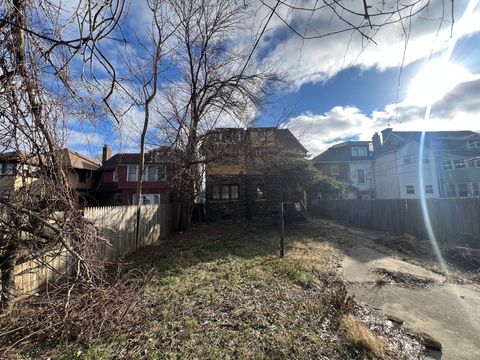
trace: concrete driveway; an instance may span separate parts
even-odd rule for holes
[[[371,240],[373,234],[352,229],[359,237],[358,245],[347,250],[342,263],[342,269],[345,280],[349,283],[349,291],[354,294],[356,299],[382,311],[386,314],[394,316],[403,320],[406,327],[419,332],[426,332],[441,342],[443,349],[442,354],[436,353],[433,358],[440,358],[444,360],[472,360],[480,359],[480,286],[474,284],[460,285],[451,282],[444,277],[427,269],[388,255],[384,248]],[[378,269],[385,269],[393,273],[407,274],[412,279],[418,278],[430,283],[424,286],[416,286],[414,279],[411,284],[386,280],[377,273]]]

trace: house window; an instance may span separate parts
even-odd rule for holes
[[[363,169],[357,169],[357,182],[360,184],[365,184],[365,170]]]
[[[462,160],[456,160],[454,161],[454,165],[455,169],[459,169],[467,167],[466,166],[466,164],[464,159],[460,159]]]
[[[474,168],[475,166],[475,161],[473,159],[469,159],[467,163],[468,163],[468,167],[470,168]]]
[[[265,197],[264,188],[264,184],[257,184],[256,187],[256,199],[264,199]]]
[[[165,181],[166,179],[166,166],[164,165],[150,165],[146,166],[142,177],[142,181],[148,182],[161,181]]]
[[[406,164],[411,164],[412,160],[411,159],[411,155],[405,155],[403,158],[403,163]]]
[[[217,185],[216,185],[212,187],[212,200],[219,200],[220,198],[220,187]]]
[[[113,172],[112,178],[113,180],[113,182],[118,182],[118,172],[116,168]]]
[[[456,184],[447,184],[447,196],[450,197],[454,197],[456,196],[455,185]]]
[[[469,195],[468,188],[467,184],[459,184],[457,185],[458,189],[458,196],[467,196]]]
[[[114,204],[117,205],[121,205],[123,200],[122,198],[122,194],[120,193],[115,193],[114,198]]]
[[[442,165],[443,169],[447,170],[451,170],[453,168],[452,166],[452,162],[450,161],[446,161],[442,163]]]
[[[365,147],[352,147],[351,149],[352,153],[352,157],[367,157],[367,148]]]
[[[0,164],[0,175],[13,175],[16,167],[14,163],[12,163],[4,162]]]
[[[237,185],[230,185],[226,184],[220,186],[216,185],[212,187],[212,200],[238,200],[239,196],[239,186]]]
[[[472,194],[475,196],[480,196],[480,192],[479,185],[478,183],[474,183],[470,184],[472,185]]]
[[[434,194],[433,185],[425,185],[425,193],[428,194]]]
[[[156,204],[160,204],[160,194],[142,194],[140,204],[143,205]],[[136,200],[137,198],[136,194],[133,194],[132,198],[134,206],[137,202]]]
[[[134,182],[138,181],[138,165],[128,165],[127,168],[127,181],[130,182]]]
[[[467,144],[467,146],[469,149],[476,148],[480,148],[480,141],[474,140],[469,140]]]
[[[338,165],[331,165],[330,168],[330,174],[333,175],[339,175],[339,170]]]
[[[409,194],[415,194],[415,190],[414,185],[406,185],[406,193]]]

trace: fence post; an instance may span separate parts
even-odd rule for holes
[[[284,223],[284,203],[281,203],[281,230],[280,249],[280,258],[283,258],[285,254],[285,249],[284,232],[285,228]]]

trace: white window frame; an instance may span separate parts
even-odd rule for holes
[[[433,185],[427,184],[425,186],[425,194],[430,194],[430,195],[434,194],[434,192]]]
[[[113,171],[112,178],[113,182],[118,182],[118,172],[116,167]]]
[[[457,159],[459,160],[454,160],[453,164],[455,169],[462,169],[467,168],[467,163],[465,159]]]
[[[460,184],[456,184],[457,192],[456,190],[457,196],[462,197],[468,196],[469,194],[469,188],[468,183],[458,183]],[[463,195],[461,194],[460,185],[465,185],[466,191],[467,191],[466,195]]]
[[[155,165],[148,165],[146,166],[142,177],[142,181],[146,182],[150,182],[165,181],[166,179],[166,165],[164,164],[157,164]],[[160,168],[163,168],[163,176],[159,179],[158,174]]]
[[[368,155],[368,149],[369,148],[360,146],[361,147],[352,147],[351,149],[352,157],[367,157]]]
[[[473,196],[480,196],[480,184],[478,183],[471,183],[472,193]]]
[[[341,174],[339,172],[339,166],[337,165],[330,165],[330,174],[333,175],[337,175]],[[334,167],[336,169],[335,172],[333,171]]]
[[[406,194],[409,195],[414,195],[415,193],[415,186],[413,185],[406,185]],[[410,187],[412,191],[410,192],[409,193],[409,189]]]
[[[452,161],[448,160],[450,161],[444,161],[442,164],[442,168],[445,170],[452,170],[453,168],[453,166]]]
[[[366,184],[366,173],[365,169],[357,169],[357,183],[360,184]],[[359,173],[361,170],[363,173],[363,182],[360,182],[360,178]]]
[[[136,182],[138,181],[139,167],[138,165],[128,165],[127,168],[127,182]],[[130,177],[131,173],[130,169],[133,168],[135,168],[136,169],[135,174],[135,178],[133,181]],[[134,175],[133,173],[132,171],[132,175]]]

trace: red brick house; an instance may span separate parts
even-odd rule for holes
[[[99,175],[97,185],[95,189],[97,200],[100,205],[127,205],[136,204],[136,197],[137,185],[139,178],[139,171],[140,153],[119,153],[112,156],[110,147],[106,144],[103,149],[102,165],[99,171]],[[142,204],[152,204],[167,203],[171,201],[171,186],[173,178],[173,163],[170,150],[166,147],[161,147],[145,153],[145,170],[142,182]]]
[[[314,166],[323,174],[332,177],[345,184],[346,190],[342,197],[349,199],[374,199],[373,170],[374,155],[370,148],[370,142],[366,141],[348,141],[334,145],[313,159]]]

